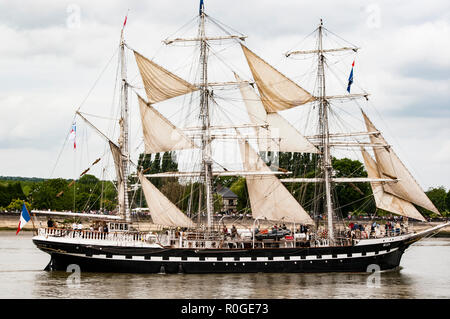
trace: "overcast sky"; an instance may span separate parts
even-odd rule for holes
[[[0,176],[71,177],[78,168],[57,160],[77,107],[88,97],[82,107],[88,113],[98,105],[111,106],[116,58],[115,54],[124,17],[129,9],[126,33],[129,45],[150,57],[159,54],[162,40],[171,35],[198,13],[199,0],[131,1],[106,1],[20,0],[12,1],[0,0],[0,65],[2,84],[0,88]],[[207,13],[247,36],[247,46],[283,71],[289,72],[282,54],[299,42],[317,26],[321,17],[328,29],[361,48],[356,58],[355,87],[362,88],[371,94],[372,114],[377,115],[373,120],[425,190],[433,186],[450,187],[450,4],[449,0],[413,1],[335,1],[205,0]],[[103,75],[110,78],[98,83],[94,91],[87,95],[112,56],[114,62]],[[159,61],[166,62],[165,56],[158,55]]]

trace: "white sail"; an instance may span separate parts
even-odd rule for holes
[[[282,74],[250,50],[245,46],[241,44],[245,56],[259,91],[262,102],[267,112],[271,113],[289,109],[296,106],[301,105],[314,100],[313,96],[294,82]]]
[[[384,191],[429,210],[439,215],[440,213],[401,161],[395,153],[390,147],[374,147],[374,152],[380,176],[380,178],[396,178],[400,180],[396,183],[384,183],[383,186]],[[371,143],[374,143],[388,145],[381,134],[371,134],[370,137]],[[374,132],[378,131],[364,112],[362,112],[368,132]]]
[[[141,55],[138,52],[134,51],[136,61],[142,78],[149,103],[153,104],[162,101],[198,90],[198,88],[165,69]]]
[[[259,151],[303,152],[312,153],[317,153],[320,151],[294,128],[290,123],[277,113],[271,113],[267,114],[265,109],[259,97],[251,86],[245,82],[235,73],[236,80],[240,82],[240,91],[246,106],[249,117],[252,123],[259,125],[267,125],[267,127],[254,127],[258,137]]]
[[[383,186],[381,182],[370,182],[371,186],[374,198],[375,198],[376,207],[399,215],[404,216],[423,221],[427,221],[420,213],[411,203],[400,198],[396,196],[385,192]],[[378,171],[377,164],[373,158],[363,149],[361,149],[365,165],[369,178],[380,178],[380,175]]]
[[[147,204],[149,208],[153,223],[159,225],[174,227],[193,227],[194,225],[191,219],[187,217],[184,213],[180,211],[176,205],[175,205],[166,197],[146,178],[145,178],[141,172],[139,172],[139,177]]]
[[[253,218],[265,218],[271,221],[279,221],[292,222],[311,225],[315,224],[309,215],[282,184],[279,179],[272,175],[265,176],[247,176],[246,180],[252,212]],[[239,141],[242,159],[245,170],[254,171],[271,171],[262,160],[250,146],[248,142],[244,140]]]
[[[196,147],[191,139],[184,134],[181,130],[176,127],[153,107],[138,95],[142,124],[145,148],[145,153],[154,153],[172,151],[176,150],[191,149]]]
[[[123,156],[120,150],[115,144],[110,141],[109,142],[110,148],[114,162],[116,171],[117,181],[118,196],[119,204],[119,212],[123,211],[125,206],[124,199],[125,189],[124,176],[122,162],[122,156]]]

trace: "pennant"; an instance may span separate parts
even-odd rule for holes
[[[127,22],[127,17],[126,15],[123,26],[124,28]]]
[[[16,230],[16,235],[18,234],[21,229],[25,226],[25,224],[29,222],[31,218],[24,202],[23,205],[21,214],[17,231]]]
[[[353,61],[352,66],[352,67],[348,81],[348,85],[347,89],[348,93],[350,93],[350,89],[353,82],[353,70],[355,62],[356,61]]]
[[[73,146],[75,150],[76,148],[76,123],[74,122],[72,126],[72,127],[69,137],[70,140],[73,140]]]

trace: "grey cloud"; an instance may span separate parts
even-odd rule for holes
[[[20,146],[16,154],[41,144],[50,152],[54,152],[69,123],[57,124],[54,117],[45,118],[36,116],[40,112],[49,112],[48,103],[53,105],[59,101],[62,118],[70,119],[75,105],[82,100],[117,46],[124,15],[130,9],[126,36],[131,46],[143,53],[156,53],[161,40],[175,32],[198,13],[199,0],[177,0],[155,1],[58,0],[10,1],[0,0],[0,29],[4,45],[0,49],[0,67],[4,81],[0,91],[2,95],[20,94],[27,98],[27,103],[34,103],[34,109],[29,108],[27,115],[11,109],[9,120],[11,127],[17,126],[21,116],[30,121],[34,118],[42,121],[33,136],[27,137],[23,135],[5,136],[0,140],[0,147],[12,153],[14,144]],[[444,89],[449,80],[450,71],[447,64],[437,61],[438,52],[425,46],[415,51],[431,32],[436,32],[442,40],[441,46],[450,47],[444,32],[438,28],[425,29],[419,38],[415,33],[415,27],[438,21],[449,21],[449,1],[440,0],[424,3],[418,0],[405,1],[335,1],[331,0],[308,2],[293,0],[276,1],[262,0],[205,0],[207,13],[234,29],[249,36],[247,42],[250,48],[274,65],[282,67],[282,54],[316,28],[322,17],[326,27],[348,41],[364,47],[364,59],[359,61],[372,78],[369,84],[377,87],[378,101],[396,103],[394,110],[384,109],[386,118],[397,121],[405,117],[411,120],[410,124],[419,127],[423,118],[430,120],[449,117],[448,96]],[[111,105],[115,62],[108,74],[104,74],[105,84],[94,91],[88,103],[89,109],[95,114],[97,105]],[[79,29],[67,28],[68,7],[71,3],[80,7],[81,25]],[[370,24],[370,5],[378,6],[380,15],[379,27]],[[165,57],[157,56],[157,61],[162,61],[171,69],[176,69],[183,61],[176,60],[170,65]],[[21,170],[10,165],[7,174],[20,175]],[[288,76],[306,71],[287,68]],[[363,68],[356,69],[355,79],[359,82]],[[36,92],[45,92],[45,98],[34,99]],[[435,148],[439,149],[438,141],[431,141]],[[369,85],[366,90],[373,93]]]

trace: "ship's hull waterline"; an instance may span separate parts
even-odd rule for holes
[[[82,272],[152,273],[254,273],[258,272],[273,273],[334,272],[362,272],[394,269],[398,267],[404,251],[414,242],[422,238],[417,236],[405,238],[392,238],[384,240],[376,240],[370,244],[334,247],[275,248],[255,249],[212,249],[160,248],[114,247],[55,242],[34,237],[33,241],[38,248],[50,254],[52,259],[46,269],[67,271],[69,265],[77,264]]]

